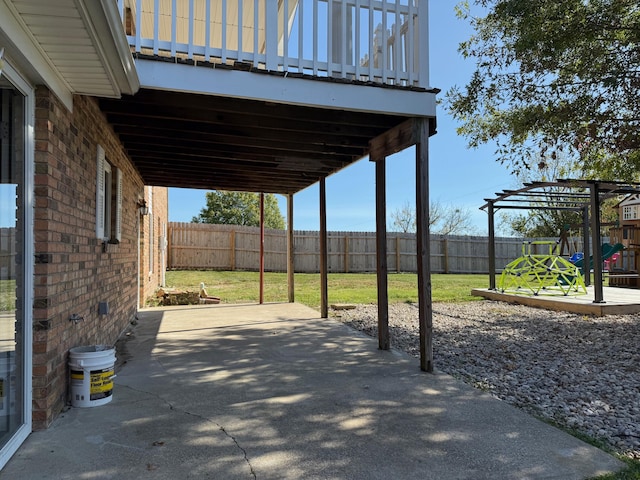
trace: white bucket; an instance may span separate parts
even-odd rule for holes
[[[70,349],[69,357],[71,395],[71,403],[73,407],[92,407],[106,404],[112,400],[113,382],[115,375],[115,348],[104,345],[97,345],[93,346],[83,346]]]

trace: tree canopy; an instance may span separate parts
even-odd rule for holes
[[[206,192],[206,206],[201,209],[200,213],[197,217],[193,217],[192,222],[197,223],[224,224],[251,226],[260,226],[260,195],[256,193],[246,192],[216,191]],[[285,222],[274,194],[265,194],[264,205],[265,227],[273,229],[285,229]]]
[[[452,88],[447,94],[447,109],[460,122],[459,133],[466,137],[471,147],[495,142],[498,160],[510,166],[515,173],[538,163],[540,153],[556,154],[559,150],[575,158],[585,170],[602,178],[632,181],[637,179],[640,171],[640,16],[640,4],[634,0],[472,0],[473,5],[484,8],[486,16],[472,17],[469,1],[457,5],[458,16],[470,22],[476,33],[468,40],[460,44],[459,50],[464,58],[476,60],[475,71],[466,86]]]

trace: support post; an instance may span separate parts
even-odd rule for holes
[[[388,314],[388,279],[386,223],[386,159],[384,157],[370,159],[376,163],[375,169],[376,181],[376,241],[377,283],[378,317],[378,333],[379,349],[384,350],[389,350],[390,346]]]
[[[260,282],[259,291],[259,303],[262,304],[264,303],[264,242],[265,238],[264,221],[264,193],[260,193],[260,253],[259,251],[260,258],[260,265],[259,284]]]
[[[433,339],[432,310],[429,225],[429,194],[428,155],[429,121],[425,119],[416,119],[414,123],[416,147],[416,220],[417,232],[416,236],[417,252],[417,258],[419,314],[420,364],[422,371],[433,372]]]
[[[493,202],[489,201],[487,205],[488,221],[488,248],[489,270],[489,290],[496,290],[496,263],[495,240],[494,208]]]
[[[599,184],[595,182],[590,185],[591,226],[593,252],[594,286],[594,303],[605,303],[603,297],[602,270],[603,263],[600,239],[600,215]],[[584,261],[585,269],[585,274],[589,276],[589,258],[585,257]]]
[[[293,194],[288,194],[287,197],[287,273],[288,295],[288,301],[291,303],[295,302],[295,280],[294,276],[295,270],[294,243],[294,235],[293,214],[294,210],[293,203]]]
[[[590,241],[589,236],[589,209],[586,205],[583,209],[583,267],[587,262],[591,255]],[[591,277],[590,272],[584,275],[584,280],[585,286],[591,286]]]
[[[328,263],[327,240],[326,209],[326,180],[323,176],[320,180],[319,196],[320,210],[320,270],[321,314],[321,318],[328,318]]]

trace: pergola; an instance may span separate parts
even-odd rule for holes
[[[593,247],[593,265],[602,265],[603,259],[600,247],[601,239],[601,222],[600,207],[603,200],[621,195],[636,194],[640,193],[640,183],[577,179],[558,179],[554,181],[545,182],[541,181],[524,183],[523,188],[515,190],[504,190],[491,199],[485,199],[485,204],[480,208],[488,213],[489,269],[489,290],[496,290],[495,226],[494,221],[495,212],[502,209],[521,210],[559,210],[582,212],[583,228],[584,259],[588,259],[591,255],[590,242]],[[604,303],[602,270],[594,267],[594,303]],[[585,284],[590,285],[590,275],[585,275]],[[591,238],[588,237],[591,230]]]

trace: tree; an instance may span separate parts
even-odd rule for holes
[[[469,211],[449,205],[444,207],[439,201],[431,201],[429,208],[429,229],[441,234],[449,235],[473,233],[476,230],[472,224],[471,215]],[[416,231],[416,218],[415,211],[407,201],[402,207],[391,212],[391,217],[393,221],[392,228],[396,231],[407,233]]]
[[[498,161],[509,164],[515,172],[532,167],[542,144],[574,153],[586,169],[603,178],[631,181],[637,179],[640,168],[640,98],[640,8],[637,0],[473,0],[474,5],[485,8],[486,16],[472,17],[469,2],[463,2],[457,6],[458,16],[470,22],[476,33],[468,40],[460,44],[459,50],[465,58],[475,59],[476,69],[465,88],[454,87],[447,94],[447,109],[461,123],[458,132],[466,137],[471,147],[491,142],[496,144]]]
[[[524,213],[515,213],[508,211],[501,213],[501,221],[512,234],[529,238],[552,237],[559,236],[561,232],[573,226],[582,224],[582,213],[578,211],[530,209]],[[515,176],[519,185],[530,182],[538,181],[543,182],[552,182],[559,178],[572,178],[583,175],[577,161],[563,152],[543,147],[537,157],[538,162],[529,168],[516,172]],[[561,202],[569,201],[568,197],[562,197],[567,191],[567,187],[548,187],[543,189],[545,195],[531,205],[532,207],[539,206],[551,207],[558,206],[566,206]]]
[[[475,228],[472,222],[471,214],[469,210],[449,205],[445,209],[437,231],[435,232],[444,235],[462,235],[475,233]]]
[[[260,195],[256,193],[244,192],[212,191],[206,193],[206,205],[197,217],[193,217],[192,222],[197,223],[224,224],[251,226],[259,226],[260,220]],[[285,229],[285,222],[274,194],[265,194],[264,205],[265,227],[275,229]]]

